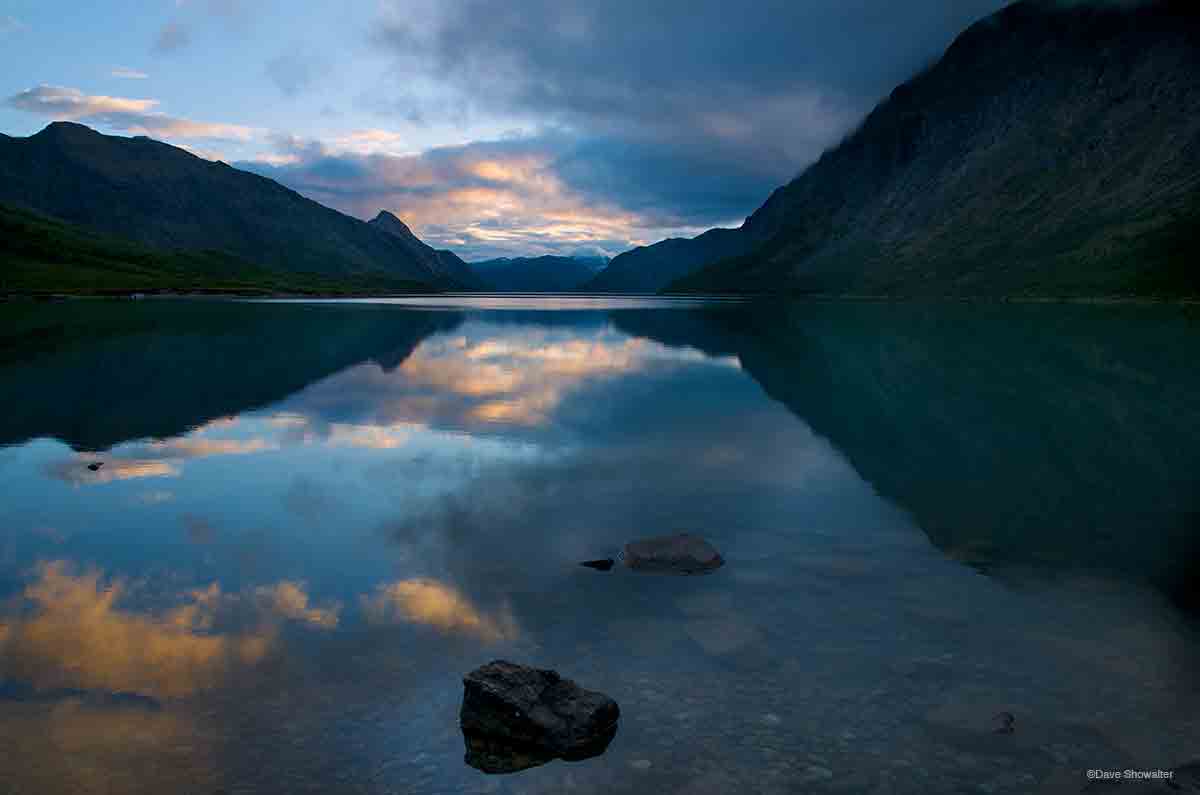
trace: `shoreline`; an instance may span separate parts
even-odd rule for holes
[[[110,300],[114,301],[247,299],[270,300],[341,300],[431,298],[485,298],[512,297],[553,300],[569,297],[580,298],[629,299],[704,300],[755,303],[932,303],[1123,305],[1200,305],[1200,297],[1134,296],[921,296],[888,296],[845,294],[835,295],[800,295],[749,293],[595,293],[573,292],[564,293],[510,292],[452,292],[422,291],[418,292],[358,291],[353,292],[230,290],[216,288],[181,291],[175,290],[0,293],[0,303],[55,303],[76,300]]]

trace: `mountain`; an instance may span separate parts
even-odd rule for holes
[[[380,282],[407,282],[423,289],[450,287],[443,274],[397,237],[319,204],[271,180],[221,163],[205,160],[173,146],[143,137],[129,138],[103,135],[79,124],[56,122],[27,139],[0,135],[0,202],[37,212],[96,233],[166,252],[215,251],[272,271]]]
[[[370,274],[337,277],[265,269],[223,252],[209,250],[189,251],[167,251],[113,238],[24,209],[0,203],[0,294],[122,294],[163,291],[221,294],[351,294],[380,291],[411,292],[429,289],[428,283]]]
[[[501,292],[570,292],[579,288],[590,280],[609,263],[603,257],[580,257],[542,256],[530,258],[502,258],[473,262],[469,266],[489,288]]]
[[[687,275],[708,263],[745,253],[749,248],[752,240],[759,239],[748,224],[739,229],[712,229],[694,239],[672,238],[651,245],[636,248],[615,257],[606,268],[580,288],[592,292],[655,293],[674,281]]]
[[[1200,5],[1189,0],[1148,0],[1136,3],[1023,0],[972,26],[957,38],[938,62],[894,91],[848,138],[771,197],[737,230],[673,243],[667,267],[655,264],[653,247],[615,259],[611,270],[638,257],[656,272],[643,281],[658,283],[682,270],[697,269],[670,285],[672,290],[892,296],[976,295],[981,296],[1171,296],[1200,294],[1200,271],[1191,264],[1200,239]]]
[[[368,223],[375,228],[387,233],[401,242],[412,257],[440,276],[445,281],[462,289],[480,289],[485,287],[468,265],[455,254],[447,250],[435,250],[416,237],[405,223],[389,211],[380,211],[376,217]]]

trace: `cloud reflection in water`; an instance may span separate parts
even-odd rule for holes
[[[330,425],[330,438],[339,424],[358,426],[358,438],[365,439],[361,426],[392,429],[409,424],[478,433],[543,428],[553,424],[557,410],[569,396],[603,381],[702,361],[737,368],[736,358],[710,359],[699,351],[673,348],[644,339],[628,337],[603,324],[582,328],[555,329],[531,325],[470,321],[454,335],[436,335],[424,341],[396,370],[388,371],[374,363],[361,365],[313,386],[286,402],[286,409],[274,422],[286,426],[301,426],[316,415]]]
[[[89,469],[88,465],[93,457],[78,456],[51,464],[48,468],[48,473],[58,479],[76,486],[105,484],[119,481],[149,478],[161,478],[176,477],[180,476],[180,467],[171,461],[126,459],[107,459],[103,467],[95,471]]]
[[[97,570],[77,572],[65,560],[38,564],[32,581],[17,600],[23,603],[11,618],[0,624],[3,677],[28,682],[40,689],[77,689],[139,694],[157,698],[180,697],[211,689],[241,669],[261,663],[272,653],[281,621],[289,620],[325,630],[337,625],[339,606],[313,607],[301,583],[285,582],[259,588],[247,596],[224,593],[217,583],[181,594],[174,607],[160,610],[137,610],[123,603],[135,601],[139,585],[120,578],[107,579]]]
[[[520,635],[516,621],[506,604],[492,614],[482,612],[467,598],[452,587],[431,579],[411,579],[378,586],[374,595],[362,597],[362,607],[369,622],[377,624],[404,622],[423,624],[448,633],[469,635],[486,642],[512,641]]]

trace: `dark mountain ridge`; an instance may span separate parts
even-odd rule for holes
[[[144,137],[131,138],[103,135],[77,123],[56,122],[26,139],[0,135],[0,200],[115,238],[166,251],[219,251],[266,269],[340,277],[376,275],[389,280],[406,280],[436,289],[447,287],[446,270],[431,267],[430,257],[412,245],[366,223],[323,206],[265,177],[238,170],[224,163],[205,160],[176,147]]]
[[[484,286],[466,263],[451,251],[434,249],[419,239],[404,222],[392,213],[385,210],[379,212],[375,218],[368,222],[370,226],[385,232],[400,241],[413,258],[440,276],[448,283],[464,289],[479,289]]]
[[[871,113],[856,131],[769,199],[736,230],[717,230],[688,241],[669,241],[621,255],[595,283],[627,290],[619,271],[650,268],[635,279],[639,286],[671,283],[671,290],[889,296],[915,295],[1044,296],[1194,295],[1200,292],[1200,273],[1191,264],[1200,216],[1200,5],[1186,0],[1149,0],[1137,3],[1021,1],[976,24],[960,35],[936,64],[898,88]]]
[[[481,281],[490,289],[502,292],[567,292],[574,291],[594,277],[608,262],[601,257],[548,256],[535,257],[498,258],[470,263],[470,267]]]
[[[373,272],[356,275],[327,276],[291,271],[265,269],[228,253],[210,250],[170,251],[148,247],[54,219],[27,209],[0,203],[0,296],[60,294],[106,295],[127,295],[131,293],[194,293],[252,295],[296,294],[313,295],[353,295],[363,293],[407,293],[430,290],[429,284]]]

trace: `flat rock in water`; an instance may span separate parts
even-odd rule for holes
[[[624,547],[623,558],[625,565],[636,571],[685,575],[710,573],[723,565],[724,560],[717,550],[703,538],[687,533],[650,538],[631,542]]]
[[[466,761],[472,766],[489,773],[513,772],[542,764],[553,759],[579,760],[602,754],[615,735],[620,710],[615,701],[601,693],[584,689],[552,670],[538,669],[503,661],[494,661],[471,672],[464,679],[464,696],[460,714],[460,722],[467,748]]]

